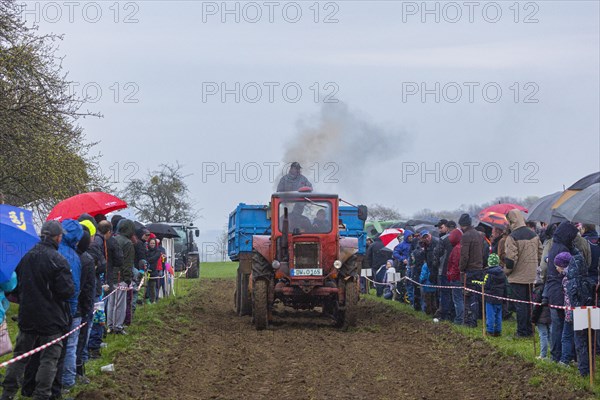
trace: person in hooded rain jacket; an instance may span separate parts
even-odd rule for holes
[[[530,301],[532,286],[535,280],[537,268],[540,264],[542,252],[542,244],[537,234],[531,229],[526,226],[524,218],[520,210],[514,209],[507,213],[507,218],[511,231],[505,242],[505,266],[504,271],[508,278],[510,285],[512,298],[523,301]],[[515,306],[517,317],[517,337],[530,337],[533,333],[531,321],[531,307],[527,303],[515,302]]]
[[[574,252],[575,248],[573,242],[577,236],[578,230],[572,223],[565,221],[560,224],[556,229],[552,238],[552,245],[548,253],[547,260],[546,282],[543,294],[543,303],[551,305],[564,306],[564,296],[562,283],[563,277],[557,269],[554,260],[559,253],[565,252],[569,253]],[[551,318],[551,356],[553,361],[560,362],[562,357],[562,336],[564,325],[565,313],[562,309],[550,308]],[[567,353],[565,357],[570,356]]]

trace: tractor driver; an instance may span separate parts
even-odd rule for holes
[[[308,217],[303,215],[303,211],[305,206],[304,202],[295,202],[292,211],[289,215],[289,222],[290,232],[294,233],[295,231],[298,232],[303,233],[311,231],[312,225]]]
[[[325,233],[330,231],[331,224],[326,218],[326,213],[324,209],[319,209],[317,212],[315,220],[313,222],[313,231],[317,233]]]

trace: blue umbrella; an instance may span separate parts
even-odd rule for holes
[[[39,238],[34,227],[32,215],[30,211],[8,205],[0,204],[0,282],[7,281],[10,277],[21,259],[39,240]]]

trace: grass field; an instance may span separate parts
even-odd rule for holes
[[[201,278],[212,279],[226,279],[228,278],[235,279],[237,270],[238,264],[237,262],[206,262],[201,264],[200,275]]]

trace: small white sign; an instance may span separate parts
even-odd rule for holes
[[[361,272],[361,276],[364,277],[371,277],[372,275],[372,270],[370,269],[362,269]]]
[[[574,330],[581,330],[588,329],[588,309],[591,314],[591,328],[595,330],[600,330],[600,308],[594,307],[578,307],[573,310],[573,314]]]

